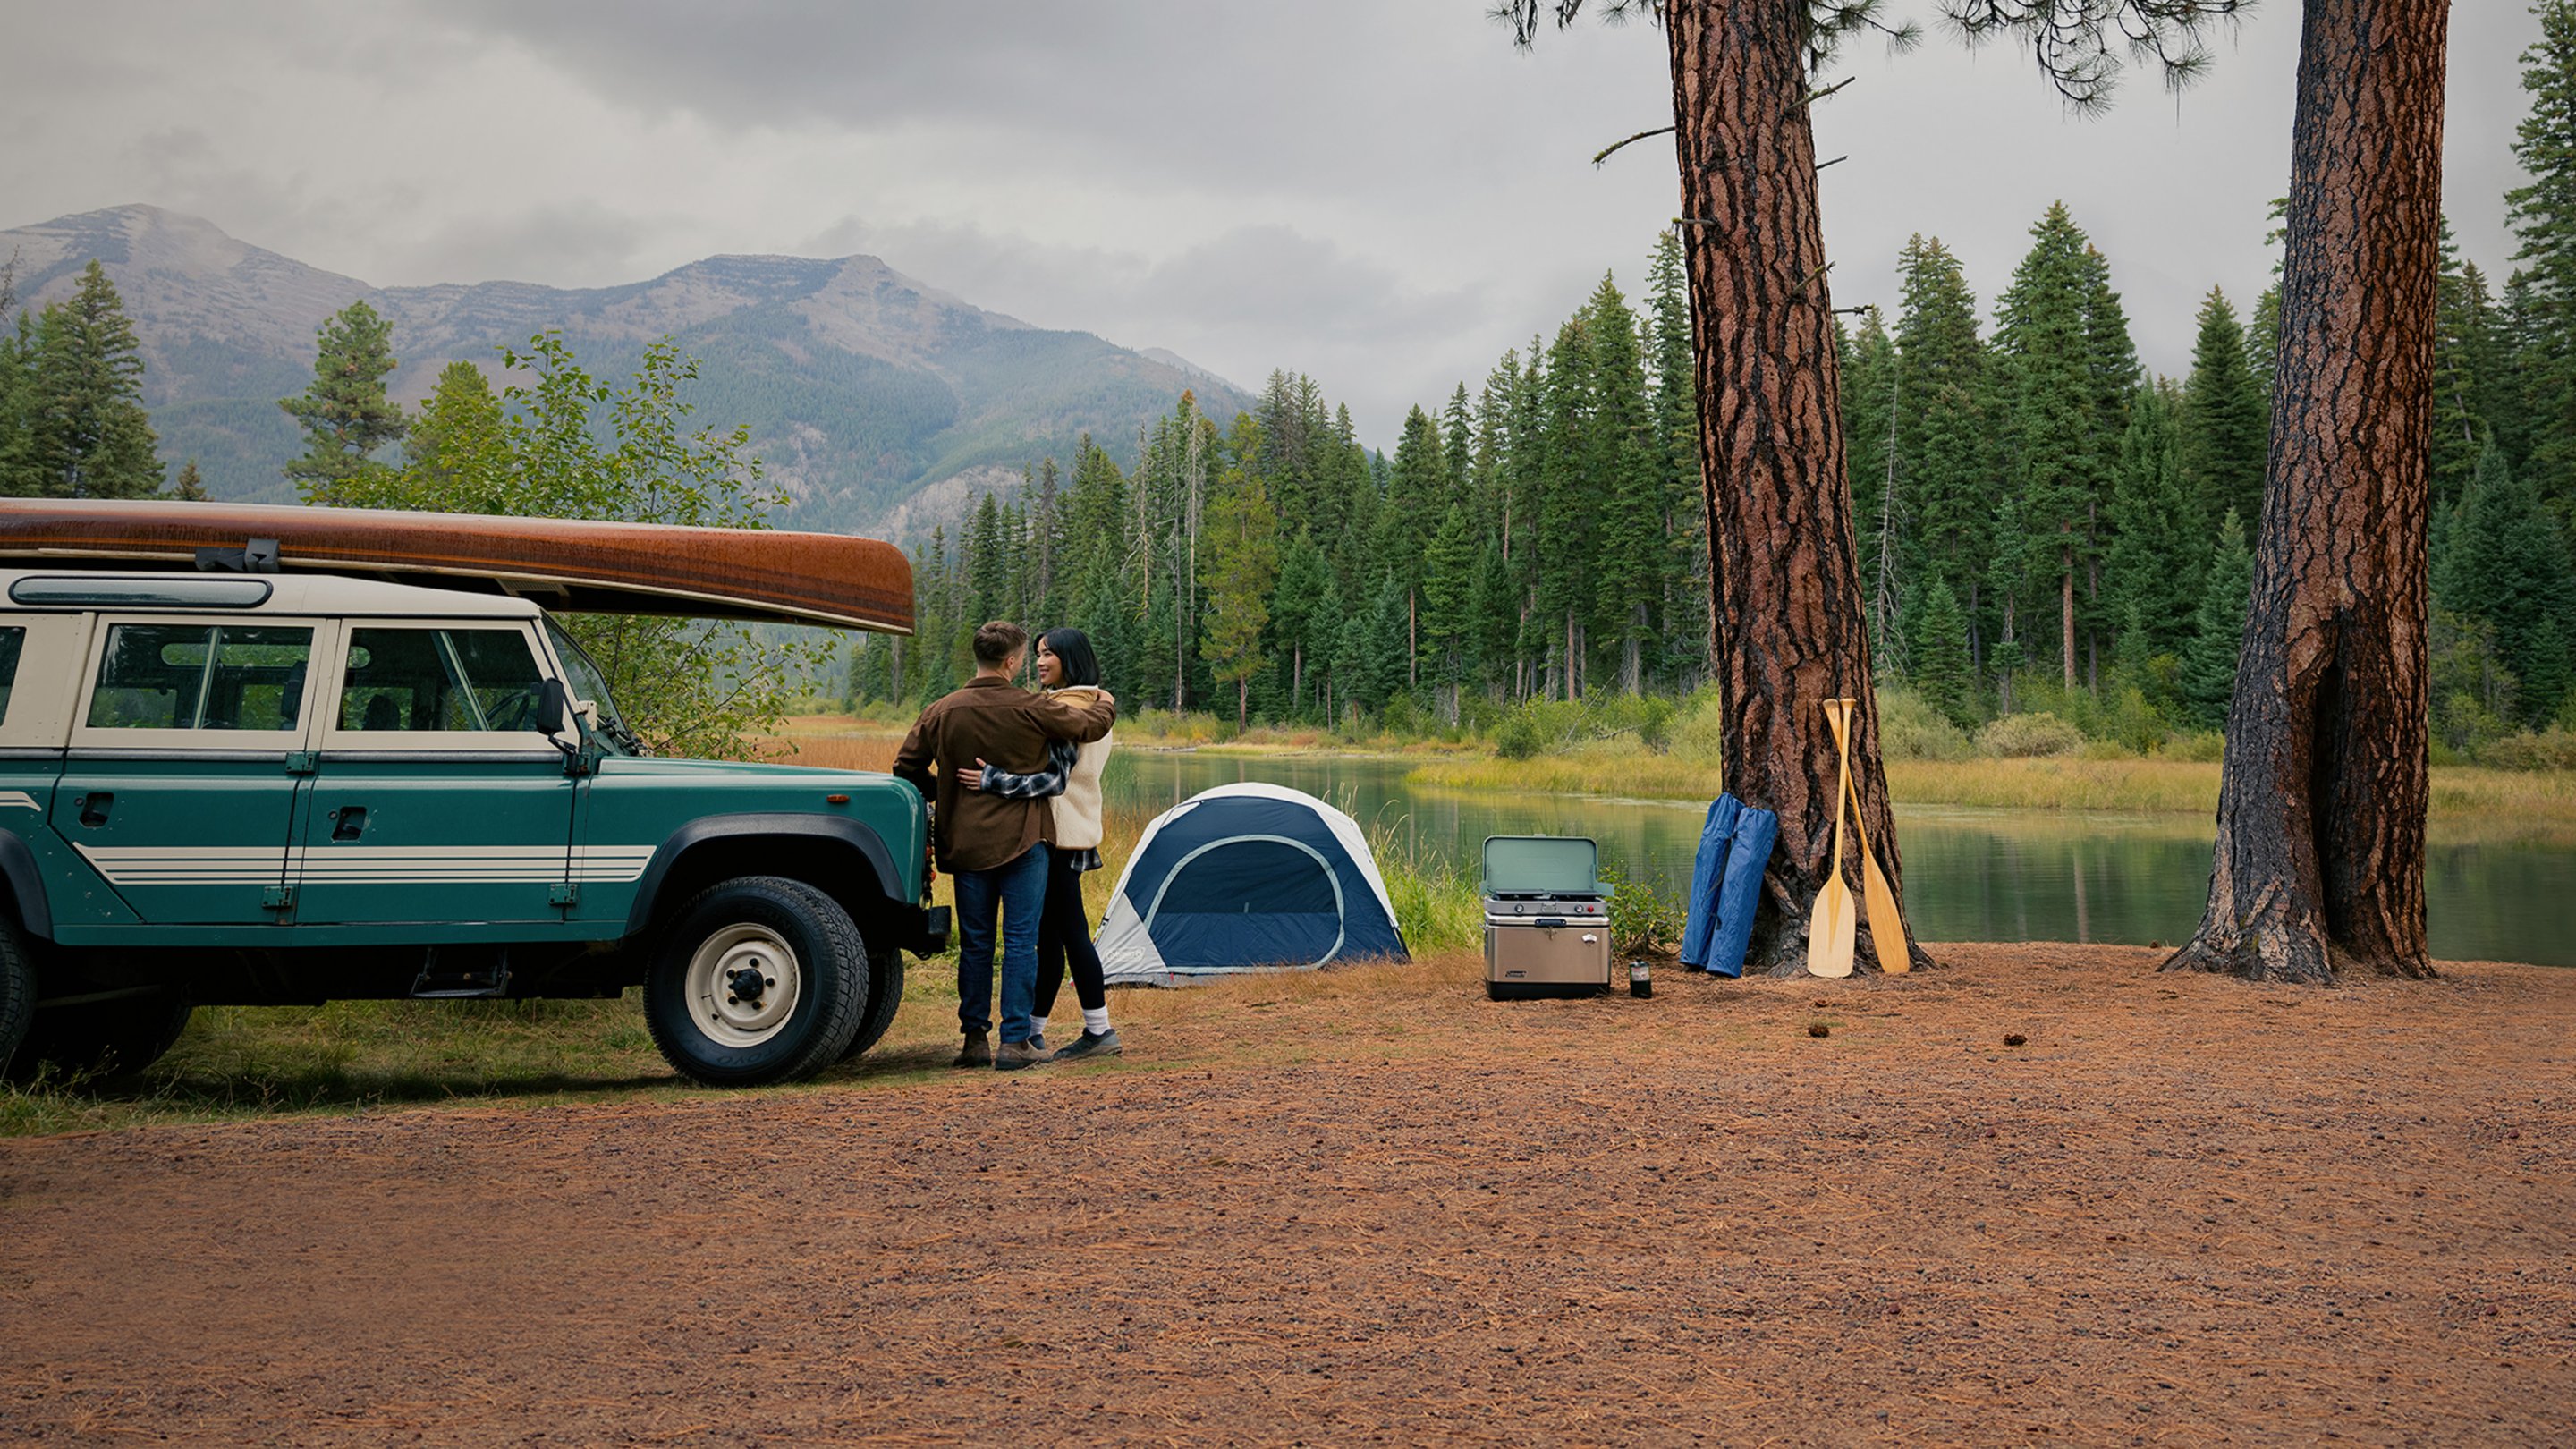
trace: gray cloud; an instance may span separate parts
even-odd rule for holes
[[[269,0],[219,7],[97,0],[15,18],[12,84],[0,88],[0,226],[137,200],[202,214],[244,239],[380,285],[506,277],[576,287],[634,281],[712,252],[874,253],[922,281],[1030,322],[1170,348],[1249,384],[1277,365],[1310,371],[1375,441],[1390,442],[1405,408],[1481,379],[1502,349],[1554,328],[1610,267],[1633,294],[1654,235],[1676,210],[1670,145],[1647,141],[1594,168],[1594,149],[1669,117],[1660,34],[1586,21],[1519,53],[1477,0],[1229,5],[785,1],[717,6],[670,0],[416,0],[406,8]],[[2001,291],[2042,208],[2062,198],[2109,257],[2147,362],[2168,373],[2187,367],[2192,313],[2213,283],[2245,303],[2270,279],[2263,208],[2285,188],[2298,6],[2275,0],[2218,45],[2209,79],[2178,101],[2137,76],[2108,117],[2071,120],[2013,48],[1968,53],[1943,35],[1903,58],[1856,45],[1842,63],[1856,83],[1819,109],[1825,199],[1835,301],[1893,303],[1895,256],[1909,232],[1939,234],[1961,253],[1981,298]],[[2455,5],[2446,199],[2466,253],[2500,276],[2510,265],[2500,192],[2518,179],[2508,145],[2524,107],[2514,55],[2537,31],[2523,5]]]

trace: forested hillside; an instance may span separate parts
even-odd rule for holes
[[[120,295],[139,342],[142,389],[169,470],[193,459],[214,497],[289,502],[297,495],[280,471],[302,442],[276,402],[310,381],[317,327],[352,300],[365,300],[394,323],[395,398],[416,406],[446,363],[463,359],[498,373],[498,348],[554,328],[604,375],[631,373],[649,344],[665,335],[705,363],[694,399],[702,415],[748,425],[799,526],[870,531],[923,487],[986,468],[1012,469],[1049,452],[1067,456],[1086,431],[1120,447],[1187,387],[1232,409],[1250,401],[1180,359],[1148,357],[1085,333],[1034,328],[927,287],[870,258],[716,257],[631,286],[571,291],[512,282],[379,289],[243,243],[198,219],[137,205],[65,218],[0,234],[0,266],[14,262],[16,298],[38,310],[71,295],[85,266],[97,259]]]

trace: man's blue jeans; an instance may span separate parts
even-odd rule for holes
[[[960,1031],[969,1036],[988,1033],[991,1023],[996,913],[1000,915],[1001,947],[1002,1040],[1007,1044],[1029,1040],[1036,973],[1036,943],[1043,906],[1049,849],[1042,841],[1002,867],[955,872],[954,884],[959,942],[958,974]]]

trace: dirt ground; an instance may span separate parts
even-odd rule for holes
[[[1719,983],[1660,970],[1653,999],[1489,1005],[1464,960],[1113,999],[1133,1055],[1095,1068],[919,1075],[942,1046],[924,1020],[874,1067],[800,1090],[552,1107],[432,1108],[0,1142],[0,1441],[88,1445],[1120,1443],[2152,1443],[2569,1444],[2576,1424],[2576,971],[2464,963],[2438,983],[2295,989],[2156,975],[2144,949],[1947,946],[1941,971],[1893,980]]]

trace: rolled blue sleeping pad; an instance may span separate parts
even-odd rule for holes
[[[1731,794],[1723,793],[1710,805],[1696,854],[1693,878],[1686,903],[1686,919],[1679,952],[1679,962],[1687,970],[1704,970],[1718,918],[1718,895],[1730,842],[1742,806]]]
[[[1738,815],[1717,897],[1717,924],[1706,956],[1706,969],[1713,974],[1740,977],[1762,891],[1763,875],[1777,836],[1778,820],[1775,812],[1746,807]]]

